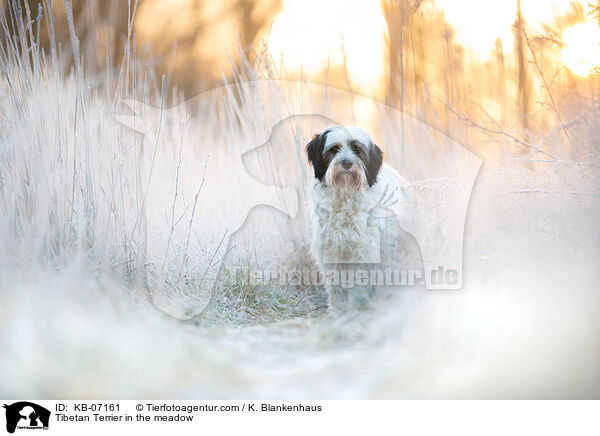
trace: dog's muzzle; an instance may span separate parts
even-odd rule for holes
[[[331,168],[331,182],[334,187],[345,189],[358,189],[361,187],[364,180],[364,174],[360,166],[355,164],[349,160],[341,160]]]

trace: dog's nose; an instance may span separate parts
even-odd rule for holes
[[[353,163],[352,162],[350,159],[344,158],[342,159],[341,159],[340,163],[342,167],[342,168],[347,170],[351,168]]]

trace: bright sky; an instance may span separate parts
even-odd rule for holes
[[[600,41],[600,29],[597,22],[591,20],[573,26],[568,28],[563,32],[562,39],[565,46],[561,51],[561,61],[574,73],[581,76],[585,76],[593,69],[600,64],[600,46],[598,42]]]
[[[358,83],[366,85],[380,76],[384,70],[385,54],[384,33],[386,25],[378,0],[285,0],[283,12],[274,20],[269,39],[269,49],[278,62],[281,54],[285,53],[283,58],[287,69],[299,70],[301,65],[306,72],[317,72],[326,67],[329,59],[331,65],[343,65],[342,44],[346,57],[346,63],[352,79]]]
[[[300,70],[301,66],[305,72],[317,72],[325,68],[329,59],[331,65],[343,64],[342,41],[345,51],[346,61],[351,79],[357,84],[367,88],[376,86],[384,72],[385,52],[385,22],[379,1],[375,0],[285,0],[283,11],[274,20],[269,39],[269,49],[278,62],[282,54],[287,70]],[[500,38],[507,53],[513,46],[513,35],[512,26],[516,17],[516,0],[435,0],[439,7],[443,9],[447,21],[454,27],[459,43],[479,57],[486,58],[494,47],[496,39]],[[600,31],[597,24],[590,20],[565,31],[564,41],[568,46],[561,52],[561,60],[576,74],[585,75],[596,65],[600,64],[600,53],[597,46],[600,41]],[[541,23],[551,23],[554,16],[565,12],[569,6],[569,0],[521,0],[522,13],[529,29],[537,29]]]
[[[455,29],[457,38],[462,45],[472,50],[481,57],[486,57],[494,47],[497,38],[501,39],[504,50],[509,51],[513,46],[514,37],[512,27],[515,21],[517,0],[434,0],[444,11],[446,19]],[[550,23],[555,15],[563,14],[569,7],[570,0],[521,0],[521,10],[528,27],[535,29],[542,23]]]

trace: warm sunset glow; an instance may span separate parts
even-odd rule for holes
[[[561,59],[566,67],[575,74],[582,76],[589,74],[592,70],[600,64],[600,29],[597,22],[593,21],[587,21],[568,28],[563,32],[562,39],[565,45],[561,52]]]
[[[287,71],[303,71],[309,74],[318,73],[328,67],[328,62],[331,67],[343,65],[344,57],[353,84],[366,90],[376,87],[383,76],[385,68],[385,40],[386,24],[379,1],[343,0],[285,0],[282,11],[274,18],[267,45],[277,64],[282,60]],[[458,42],[479,58],[487,58],[495,46],[496,39],[500,39],[506,52],[512,51],[514,42],[513,25],[516,19],[516,1],[483,0],[475,2],[471,0],[435,0],[436,5],[443,10],[447,21],[455,29]],[[521,12],[529,31],[539,30],[541,23],[551,23],[555,16],[565,13],[570,5],[570,0],[521,0]],[[570,64],[579,71],[588,67],[580,63],[579,67],[574,66],[577,56],[575,52],[570,51],[567,58]],[[583,49],[578,48],[576,52],[590,50],[589,40]]]
[[[487,57],[494,47],[496,39],[500,39],[504,50],[511,51],[514,43],[514,35],[512,27],[517,15],[517,0],[511,0],[503,1],[487,0],[474,1],[470,0],[436,0],[436,4],[443,10],[447,21],[455,30],[459,43],[479,57],[483,58]],[[569,8],[571,0],[521,0],[521,13],[527,27],[531,31],[539,30],[539,25],[543,23],[550,23],[555,16],[562,14]]]
[[[384,72],[385,50],[385,39],[384,35],[386,24],[380,5],[378,1],[345,0],[286,0],[282,12],[274,19],[268,42],[269,49],[277,64],[282,58],[286,69],[298,71],[302,68],[304,72],[315,73],[327,68],[328,62],[330,66],[344,65],[344,55],[350,78],[356,86],[361,86],[366,90],[376,87]]]

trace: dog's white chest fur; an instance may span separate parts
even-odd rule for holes
[[[313,221],[312,225],[313,231],[312,251],[315,258],[320,264],[339,263],[378,263],[380,250],[379,243],[380,230],[370,218],[371,210],[378,203],[372,192],[364,189],[356,192],[343,192],[323,186],[319,181],[315,180],[312,191]]]
[[[312,251],[314,259],[321,265],[325,264],[366,263],[381,263],[381,241],[386,232],[386,220],[381,217],[380,211],[377,207],[386,190],[393,190],[405,183],[400,177],[397,172],[387,165],[383,165],[376,183],[370,188],[364,188],[357,191],[341,191],[324,185],[318,180],[314,179],[311,191],[312,237]]]

